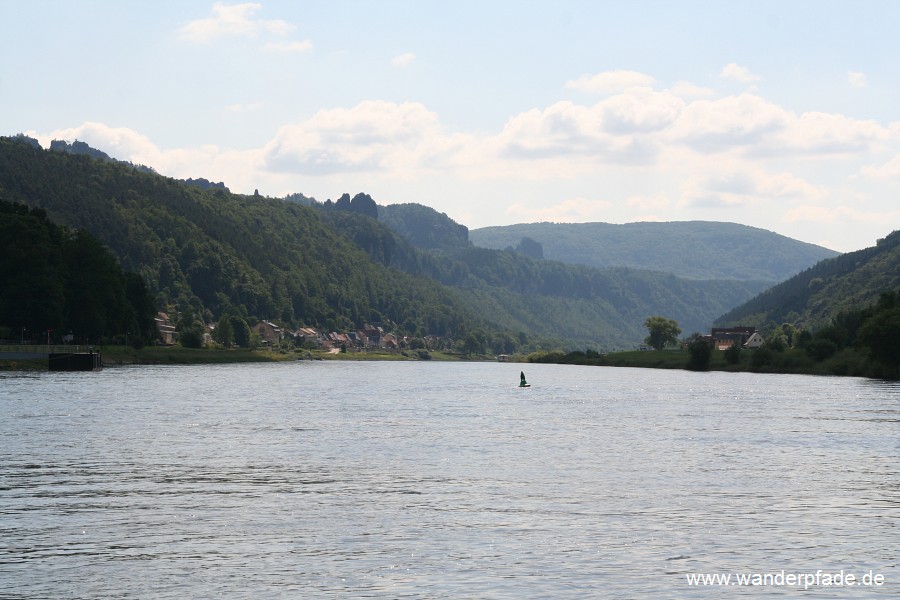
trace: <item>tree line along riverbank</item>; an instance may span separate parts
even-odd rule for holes
[[[700,368],[692,367],[692,355],[688,349],[674,349],[643,351],[631,351],[603,354],[591,351],[555,352],[533,354],[528,357],[528,362],[593,366],[680,369],[699,371],[713,371],[847,376],[897,379],[896,372],[891,373],[878,364],[872,361],[860,350],[846,348],[821,361],[814,360],[808,353],[800,349],[786,349],[779,352],[763,349],[741,350],[736,361],[729,359],[723,351],[711,351],[708,363]]]

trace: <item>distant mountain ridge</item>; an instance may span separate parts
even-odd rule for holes
[[[824,259],[835,257],[838,253],[823,247],[795,240],[769,231],[735,223],[699,221],[678,221],[674,222],[642,222],[619,225],[606,223],[538,223],[488,227],[471,230],[468,237],[475,245],[490,248],[514,247],[527,237],[541,244],[546,259],[601,268],[608,267],[624,267],[673,273],[680,277],[695,279],[751,280],[776,282],[781,281]]]

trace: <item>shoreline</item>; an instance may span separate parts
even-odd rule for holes
[[[279,351],[240,349],[193,349],[176,346],[150,346],[139,349],[123,346],[100,346],[103,369],[122,366],[228,364],[327,360],[373,361],[495,362],[497,357],[489,355],[464,355],[459,353],[419,350],[387,351],[383,350],[337,353],[320,350]],[[895,380],[879,370],[859,352],[844,351],[826,361],[816,362],[809,360],[803,352],[789,350],[777,355],[774,363],[754,364],[752,352],[744,352],[737,363],[729,364],[722,353],[714,353],[707,368],[696,372],[711,371],[740,373],[817,375],[822,376],[843,376]],[[628,351],[599,355],[576,351],[565,353],[559,351],[510,356],[509,363],[568,364],[580,366],[594,366],[692,370],[687,368],[689,353],[684,350],[664,350],[660,351]],[[47,371],[46,361],[38,360],[0,361],[0,371]]]
[[[359,351],[340,353],[321,350],[312,350],[304,349],[289,351],[255,350],[245,349],[192,349],[188,348],[151,346],[139,349],[120,346],[105,346],[100,348],[103,358],[103,367],[110,367],[132,365],[157,365],[230,364],[268,362],[285,362],[319,360],[323,361],[344,360],[364,361],[369,360],[402,361],[419,361],[432,360],[439,361],[490,360],[485,357],[467,357],[462,355],[443,352],[430,352],[422,350],[386,351]]]
[[[686,350],[627,351],[594,356],[578,351],[566,353],[558,352],[529,355],[528,362],[536,363],[567,364],[586,366],[600,366],[686,370],[696,372],[716,371],[737,373],[782,374],[859,377],[872,379],[897,380],[860,352],[846,348],[824,361],[814,361],[804,351],[796,349],[767,353],[765,361],[760,361],[754,350],[743,350],[737,363],[731,364],[727,362],[723,352],[715,352],[711,355],[709,364],[706,368],[698,370],[688,368],[690,353]]]

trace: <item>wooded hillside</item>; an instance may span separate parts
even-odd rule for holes
[[[487,339],[514,340],[516,345],[530,344],[537,335],[563,347],[629,348],[643,340],[645,317],[659,313],[678,321],[686,331],[706,329],[715,316],[760,292],[766,284],[752,281],[692,281],[669,274],[623,268],[597,269],[529,258],[521,253],[477,248],[465,242],[465,227],[447,222],[420,204],[390,209],[386,222],[415,233],[428,221],[430,234],[408,239],[371,216],[381,210],[364,194],[325,204],[232,194],[223,186],[197,186],[161,176],[141,167],[80,154],[45,150],[19,139],[0,138],[0,198],[45,210],[52,221],[90,232],[111,250],[125,270],[140,273],[159,307],[191,312],[208,323],[227,315],[279,321],[288,326],[311,326],[329,330],[355,329],[367,323],[382,323],[412,335],[464,336],[476,330]]]
[[[740,324],[759,326],[769,323],[789,323],[799,328],[815,329],[829,325],[839,314],[875,304],[881,293],[900,289],[900,231],[895,231],[872,247],[825,260],[764,292],[721,316],[716,323],[721,325]]]
[[[73,231],[50,222],[44,211],[0,200],[0,339],[46,343],[64,339],[76,343],[98,343],[117,335],[129,335],[131,342],[142,344],[156,338],[155,313],[152,299],[142,278],[134,273],[124,273],[115,258],[91,235],[83,231]]]

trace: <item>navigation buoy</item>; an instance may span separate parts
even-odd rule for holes
[[[528,384],[525,377],[524,372],[520,372],[520,380],[519,387],[530,387],[530,384]]]

